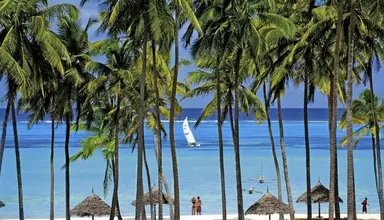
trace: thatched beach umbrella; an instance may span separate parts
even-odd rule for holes
[[[172,204],[172,198],[170,201],[167,195],[162,192],[162,194],[160,198],[159,195],[160,193],[158,188],[154,186],[151,189],[151,197],[153,198],[150,198],[149,192],[144,193],[143,198],[143,203],[145,206],[148,205],[154,205],[154,213],[156,213],[156,205],[161,203],[162,204]],[[136,200],[131,203],[134,206],[136,206]],[[155,218],[156,220],[156,216],[155,214]],[[161,202],[160,200],[161,197]]]
[[[264,215],[269,215],[269,219],[271,219],[271,214],[275,214],[279,213],[286,214],[290,213],[290,209],[288,205],[282,202],[281,202],[274,196],[267,191],[267,193],[252,205],[249,207],[245,213],[247,215],[251,214]]]
[[[0,208],[4,207],[5,205],[5,203],[1,201],[0,202]]]
[[[160,204],[159,190],[160,189],[156,187],[152,187],[151,192],[152,199],[150,199],[149,192],[146,192],[143,196],[143,203],[144,205],[148,205],[152,204],[155,205]],[[167,195],[163,193],[162,194],[162,204],[169,204],[173,202],[170,202]],[[134,206],[136,206],[136,200],[131,203]]]
[[[102,201],[102,199],[95,194],[92,189],[92,194],[71,210],[71,215],[82,217],[87,217],[91,216],[93,220],[94,220],[94,216],[104,216],[109,215],[111,211],[111,207],[109,205]]]
[[[319,181],[316,186],[311,189],[311,197],[312,203],[318,203],[318,209],[319,219],[321,216],[321,203],[328,203],[329,201],[329,193],[330,191],[319,182],[321,181]],[[307,192],[305,192],[298,198],[296,202],[299,203],[307,203]],[[342,203],[343,203],[342,199],[339,196],[338,201]]]

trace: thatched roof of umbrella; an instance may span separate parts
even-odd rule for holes
[[[249,207],[245,213],[247,215],[252,214],[265,215],[269,215],[277,213],[281,213],[286,214],[290,213],[290,209],[289,206],[282,202],[281,202],[274,196],[268,192],[267,193],[252,205]]]
[[[152,202],[150,199],[149,192],[144,193],[143,197],[143,201],[144,205],[157,204],[161,203],[160,202],[159,192],[159,188],[155,187],[152,187],[151,190]],[[173,202],[171,201],[169,201],[168,197],[166,194],[162,193],[162,204],[169,204]],[[136,204],[136,200],[131,203],[134,207]]]
[[[0,202],[0,208],[4,207],[5,205],[5,203],[1,201]]]
[[[329,201],[329,193],[330,191],[320,183],[320,180],[317,185],[311,189],[311,197],[312,203],[328,203]],[[296,202],[299,203],[307,203],[307,192],[305,192],[298,198]],[[339,202],[343,203],[342,199],[340,197],[338,198]]]
[[[103,201],[94,193],[93,193],[71,210],[71,215],[76,216],[82,217],[97,216],[104,216],[109,215],[111,211],[111,207]]]

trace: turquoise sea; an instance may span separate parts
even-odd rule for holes
[[[200,196],[203,202],[203,214],[217,214],[221,212],[221,204],[220,183],[216,121],[213,117],[202,123],[197,129],[193,130],[196,140],[202,144],[200,148],[188,148],[182,130],[182,120],[185,116],[189,117],[191,127],[202,109],[185,109],[175,126],[180,183],[181,211],[184,216],[190,213],[190,198],[194,196]],[[49,170],[50,124],[48,120],[35,125],[30,131],[27,126],[28,115],[23,114],[18,116],[18,125],[20,138],[25,216],[29,218],[49,218],[49,187],[50,181]],[[270,192],[277,195],[276,182],[272,180],[261,184],[248,179],[260,176],[261,170],[266,178],[276,178],[272,159],[268,132],[266,123],[259,125],[249,117],[242,115],[240,126],[241,161],[243,184],[243,189],[248,189],[253,186],[258,190],[266,192],[268,186]],[[284,109],[283,113],[289,169],[289,173],[294,201],[306,190],[305,169],[304,133],[301,109]],[[311,161],[312,185],[316,184],[319,179],[325,186],[329,186],[329,144],[327,114],[327,109],[309,109],[310,123]],[[103,197],[103,182],[105,163],[100,153],[96,153],[89,161],[79,161],[71,165],[71,207],[75,206],[91,193],[92,186],[97,194]],[[370,137],[366,136],[355,149],[356,200],[358,209],[364,197],[368,197],[371,213],[379,213],[378,201],[374,181],[372,155]],[[15,157],[11,127],[8,127],[8,133],[4,158],[3,172],[0,178],[0,199],[6,203],[5,207],[0,209],[0,218],[18,218],[18,207]],[[121,210],[124,216],[134,215],[134,209],[130,203],[135,199],[136,177],[136,152],[132,152],[128,146],[121,146],[120,185],[119,190]],[[64,217],[64,171],[60,169],[64,163],[64,125],[58,125],[56,133],[55,168],[56,180],[55,199],[56,217]],[[236,191],[234,155],[229,123],[224,123],[225,160],[228,210],[229,213],[236,213]],[[339,157],[339,180],[340,196],[346,203],[346,152],[343,148],[338,151]],[[157,170],[153,148],[153,133],[146,129],[145,138],[152,181],[157,183]],[[172,172],[169,142],[165,140],[163,152],[164,168],[168,181],[172,185]],[[72,133],[71,142],[71,155],[79,150],[81,139],[88,135],[84,132]],[[261,193],[250,195],[244,191],[244,208],[246,209],[254,202],[261,197]],[[278,124],[276,120],[276,110],[272,109],[271,112],[276,143],[278,146]],[[306,205],[294,203],[295,213],[306,213]],[[338,131],[339,140],[346,134],[342,131]],[[105,199],[110,204],[112,190]],[[287,202],[286,197],[285,185],[283,185],[284,202]],[[347,212],[345,203],[341,204],[342,212]],[[282,166],[280,148],[278,148],[280,162]],[[0,110],[0,120],[5,110]],[[327,211],[327,205],[323,205],[323,210]],[[314,206],[314,212],[318,208]]]

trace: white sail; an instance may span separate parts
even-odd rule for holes
[[[200,146],[196,141],[189,126],[188,122],[188,118],[186,117],[183,123],[183,130],[184,134],[189,146]]]

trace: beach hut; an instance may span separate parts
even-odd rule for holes
[[[284,203],[279,201],[277,198],[267,191],[267,193],[252,205],[246,210],[245,215],[255,214],[258,215],[269,215],[269,220],[271,219],[271,214],[278,214],[283,213],[281,214],[286,214],[290,213],[290,209],[288,205]]]
[[[1,201],[0,202],[0,208],[4,207],[5,205],[5,203]]]
[[[111,207],[107,204],[99,197],[95,194],[93,190],[92,189],[92,194],[71,210],[71,215],[75,216],[84,217],[92,217],[92,220],[94,220],[94,216],[104,216],[109,215],[111,211]]]
[[[324,186],[319,181],[316,186],[311,189],[311,197],[312,203],[318,203],[318,212],[319,216],[317,217],[321,218],[321,203],[328,203],[329,201],[329,193],[330,191]],[[305,192],[298,198],[296,202],[299,203],[307,203],[307,192]],[[338,201],[342,203],[343,203],[342,199],[338,197]]]

